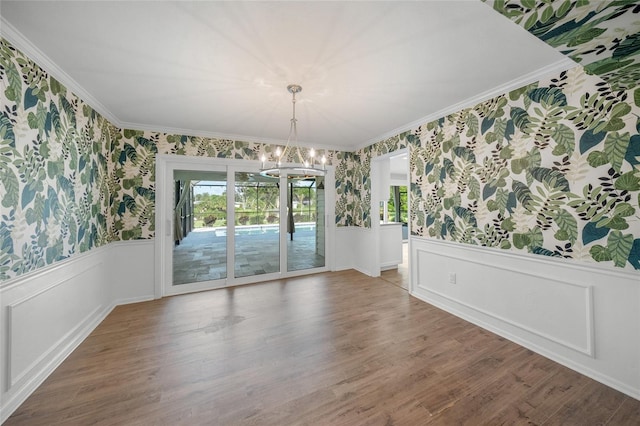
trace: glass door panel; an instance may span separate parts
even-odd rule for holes
[[[235,218],[234,239],[234,278],[274,273],[280,271],[280,233],[279,224],[280,218],[279,201],[280,193],[279,182],[269,178],[262,177],[257,173],[235,172],[235,193],[234,214]]]
[[[175,170],[173,182],[174,186],[174,221],[173,238],[174,242],[172,263],[173,285],[178,286],[209,281],[224,280],[227,276],[227,244],[226,240],[227,220],[226,171],[213,172],[205,171],[189,171]]]
[[[306,179],[290,180],[287,184],[287,271],[296,271],[317,268],[325,266],[325,208],[324,177],[312,177]]]

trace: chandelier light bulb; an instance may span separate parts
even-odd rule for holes
[[[290,121],[290,129],[286,144],[283,149],[278,145],[274,152],[276,158],[268,160],[266,155],[263,154],[261,158],[262,163],[260,175],[271,178],[279,178],[285,176],[290,179],[308,179],[317,176],[326,176],[326,169],[324,165],[326,160],[323,155],[322,168],[316,166],[316,152],[314,148],[310,148],[307,152],[308,159],[304,159],[304,155],[298,143],[297,136],[296,101],[296,94],[302,91],[302,86],[291,84],[286,87],[288,91],[292,96],[292,117]],[[283,160],[297,164],[283,164]],[[267,160],[272,163],[267,166]]]

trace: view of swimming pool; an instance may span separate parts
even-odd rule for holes
[[[279,231],[279,224],[267,224],[265,225],[241,225],[235,227],[235,235],[250,235],[273,234],[277,234]],[[314,232],[316,227],[315,222],[304,222],[295,224],[295,232]],[[216,236],[220,236],[222,237],[227,235],[227,227],[208,228],[198,228],[193,230],[192,232],[214,232]]]

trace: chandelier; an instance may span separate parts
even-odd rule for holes
[[[292,84],[287,86],[287,90],[292,94],[292,103],[293,113],[290,123],[290,129],[286,145],[283,150],[278,146],[275,152],[276,158],[268,163],[266,155],[264,153],[261,158],[261,167],[260,174],[267,177],[278,178],[284,174],[291,179],[302,179],[317,176],[324,176],[326,173],[326,158],[324,154],[318,162],[314,148],[309,149],[305,158],[297,140],[297,121],[295,113],[296,94],[302,91],[301,85]],[[282,161],[286,161],[291,158],[298,163],[285,165]]]

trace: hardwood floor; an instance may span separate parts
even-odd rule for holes
[[[399,264],[396,268],[388,270],[381,271],[380,277],[385,280],[406,290],[410,289],[409,288],[409,266],[408,243],[404,241],[403,246],[403,263]]]
[[[5,425],[133,425],[200,425],[456,425],[461,424],[638,425],[640,421],[640,402],[408,295],[406,291],[381,279],[370,278],[354,271],[344,271],[166,298],[159,300],[117,307],[7,421]]]

